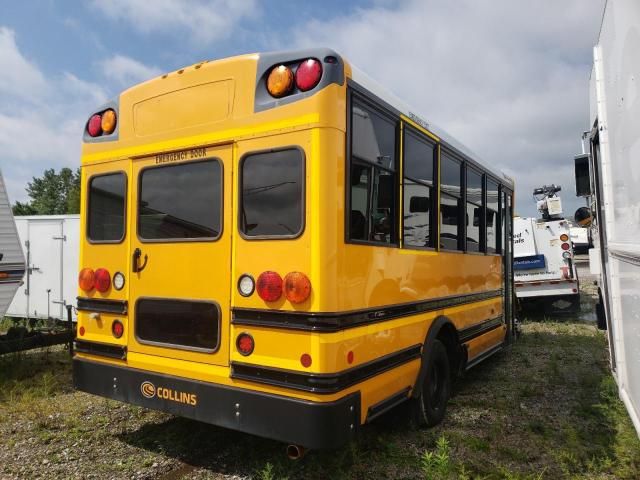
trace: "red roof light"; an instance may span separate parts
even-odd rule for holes
[[[100,114],[94,114],[89,120],[87,126],[87,130],[88,134],[92,137],[99,137],[102,133],[102,118]]]
[[[308,59],[302,62],[301,62],[296,72],[295,77],[296,85],[298,89],[304,92],[313,89],[319,82],[322,75],[322,65],[317,59]]]

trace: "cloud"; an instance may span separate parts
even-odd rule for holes
[[[257,7],[255,0],[184,0],[180,1],[168,0],[112,0],[108,1],[100,0],[94,0],[92,5],[114,20],[123,20],[129,22],[132,27],[144,33],[155,33],[182,34],[186,32],[194,42],[202,42],[208,44],[214,41],[228,37],[233,30],[236,23],[255,14]]]
[[[579,135],[588,125],[588,78],[591,62],[591,48],[596,42],[604,1],[586,2],[578,0],[526,2],[507,0],[461,0],[454,2],[416,0],[396,3],[380,3],[369,9],[359,9],[347,17],[305,23],[279,42],[281,47],[327,45],[344,54],[347,59],[415,108],[429,120],[440,126],[475,151],[487,162],[516,178],[518,211],[531,215],[536,212],[530,195],[534,187],[552,183],[560,184],[564,187],[565,213],[571,215],[578,202],[573,193],[573,156],[580,148]]]
[[[10,95],[14,95],[23,99],[31,99],[33,96],[40,97],[46,93],[47,87],[44,77],[41,72],[26,60],[20,53],[17,48],[15,40],[15,34],[13,30],[0,26],[0,65],[2,65],[2,73],[0,76],[0,94]]]
[[[163,72],[159,68],[152,66],[148,66],[136,60],[126,56],[117,54],[107,59],[102,61],[99,65],[106,78],[114,81],[124,88],[150,79],[159,75]]]
[[[33,176],[39,176],[47,168],[77,167],[79,163],[80,149],[82,132],[86,118],[93,108],[105,102],[108,96],[103,88],[67,72],[46,77],[38,66],[24,57],[15,40],[15,32],[0,25],[0,61],[7,72],[14,68],[19,69],[6,77],[0,74],[0,150],[2,154],[0,165],[12,203],[18,200],[23,201],[27,198],[24,189]],[[10,61],[8,68],[4,61]]]

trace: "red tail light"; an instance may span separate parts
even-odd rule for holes
[[[110,288],[111,284],[111,280],[110,273],[105,268],[100,268],[95,271],[95,289],[102,293],[106,292]]]
[[[256,289],[258,294],[265,302],[273,302],[277,300],[282,296],[283,288],[283,281],[278,273],[271,271],[261,273],[257,280]]]
[[[83,268],[80,272],[78,278],[79,287],[86,292],[90,291],[94,288],[95,284],[95,275],[94,271],[90,268]]]
[[[124,327],[122,323],[118,320],[114,320],[112,324],[112,333],[114,337],[118,339],[121,338],[124,332]]]
[[[303,92],[313,89],[319,82],[322,75],[322,66],[318,60],[314,59],[307,59],[300,64],[296,72],[295,79],[297,88]]]
[[[562,250],[566,251],[570,249],[570,247],[569,243],[563,243],[561,246]]]
[[[309,297],[311,290],[311,284],[309,279],[304,273],[298,272],[290,272],[285,276],[284,283],[284,289],[286,298],[292,303],[297,304],[304,302]]]
[[[99,137],[102,133],[102,118],[100,114],[94,114],[89,120],[87,126],[87,130],[88,134],[92,137]]]
[[[250,334],[246,333],[241,333],[237,338],[236,342],[236,346],[238,351],[241,355],[246,356],[250,355],[253,351],[255,347],[254,339]]]

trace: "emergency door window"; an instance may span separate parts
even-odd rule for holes
[[[95,176],[90,179],[89,186],[88,221],[88,237],[90,241],[98,243],[113,243],[122,241],[125,235],[125,208],[126,178],[124,173],[115,173],[111,174]]]
[[[277,151],[251,154],[244,157],[241,166],[241,181],[240,230],[246,238],[292,238],[301,234],[304,227],[304,160],[302,151],[297,148]]]
[[[185,163],[144,169],[140,174],[139,204],[138,213],[138,231],[141,239],[150,241],[211,240],[217,239],[221,232],[222,202],[222,166],[218,160],[205,160],[207,161]]]

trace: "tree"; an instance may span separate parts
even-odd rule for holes
[[[80,170],[73,171],[68,168],[62,168],[58,174],[54,169],[47,169],[40,178],[33,177],[33,182],[29,182],[26,191],[31,200],[25,203],[16,202],[13,208],[14,215],[39,215],[72,214],[79,213],[80,203]]]

